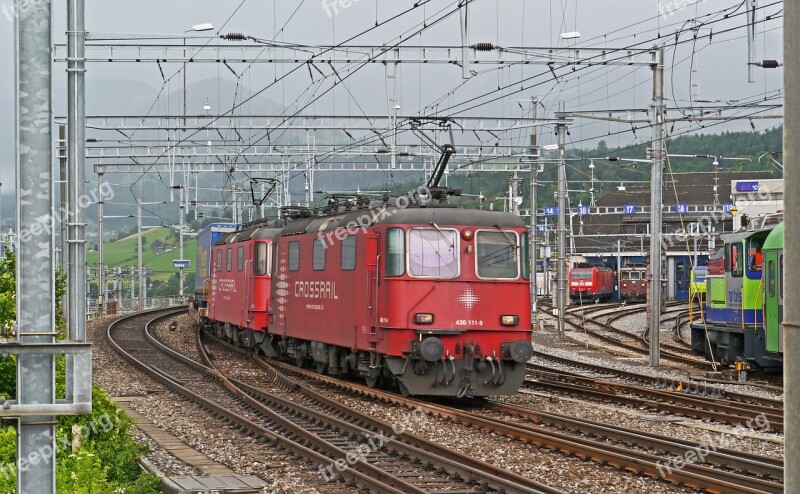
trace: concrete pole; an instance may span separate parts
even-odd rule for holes
[[[662,194],[663,182],[662,175],[664,163],[663,149],[664,119],[665,114],[663,93],[664,89],[664,67],[663,62],[664,50],[662,46],[656,52],[656,58],[653,68],[653,92],[652,113],[654,120],[654,131],[652,155],[653,159],[651,174],[651,225],[650,248],[650,279],[648,295],[649,317],[648,323],[650,342],[650,365],[658,368],[660,361],[660,317],[662,310],[661,302],[662,298],[662,247],[661,242],[662,234]]]
[[[800,494],[800,476],[796,475],[800,468],[800,366],[800,305],[798,298],[800,291],[800,279],[796,276],[784,276],[787,296],[784,307],[785,313],[783,325],[784,351],[785,433],[785,472],[789,472],[784,479],[785,493],[790,494]],[[800,159],[800,143],[795,139],[800,129],[800,50],[796,50],[800,43],[800,1],[785,1],[784,28],[784,107],[783,150],[785,162],[792,163]],[[785,233],[784,246],[800,246],[800,193],[785,194]],[[800,256],[797,249],[785,249],[786,262],[783,274],[800,272]],[[784,179],[787,190],[800,190],[800,170],[792,166],[786,166],[784,173]]]
[[[564,313],[566,306],[566,261],[565,254],[566,232],[566,198],[567,194],[565,148],[566,134],[566,124],[560,122],[557,127],[559,158],[558,159],[558,231],[557,235],[558,267],[558,288],[557,292],[558,302],[558,333],[561,340],[565,340]],[[559,101],[559,112],[557,116],[560,120],[564,118],[565,108],[565,101]]]
[[[54,342],[55,318],[53,262],[54,240],[51,229],[42,224],[42,218],[52,219],[53,194],[52,69],[52,7],[51,0],[29,3],[27,10],[18,13],[14,19],[15,71],[15,102],[17,221],[16,306],[19,340],[24,344]],[[17,433],[17,492],[21,494],[49,494],[55,492],[55,457],[49,457],[49,461],[41,461],[42,451],[55,452],[55,418],[51,416],[32,416],[19,418]],[[55,400],[55,358],[51,355],[19,355],[17,362],[18,404],[53,404]],[[35,457],[41,458],[36,462],[27,462],[22,469],[21,460]]]
[[[105,305],[107,301],[107,282],[105,278],[104,253],[103,249],[104,239],[104,197],[102,193],[104,189],[103,186],[104,172],[98,172],[98,250],[98,296],[99,300],[98,307],[98,315],[101,317],[105,315]]]

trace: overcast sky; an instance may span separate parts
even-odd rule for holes
[[[412,1],[384,0],[336,0],[163,1],[145,0],[130,2],[86,0],[87,29],[92,32],[160,33],[179,35],[197,23],[210,23],[221,33],[240,32],[260,38],[305,44],[338,44],[368,29],[373,29],[350,43],[364,45],[394,43],[419,29],[421,22],[438,18],[457,3],[449,0],[435,0],[394,20],[390,19],[413,5]],[[576,31],[581,33],[576,46],[619,47],[640,43],[654,44],[658,32],[663,43],[674,43],[676,30],[690,26],[689,19],[718,20],[705,15],[738,5],[741,0],[704,0],[675,11],[683,1],[627,0],[475,0],[470,7],[470,43],[486,41],[503,46],[564,46],[560,33]],[[540,74],[541,85],[518,92],[505,90],[503,99],[465,112],[474,115],[522,115],[517,101],[539,96],[550,113],[560,98],[567,101],[568,109],[646,108],[651,94],[650,69],[625,67],[601,68],[562,77],[557,84],[542,66],[517,67],[480,74],[464,84],[457,66],[403,66],[400,73],[401,114],[413,114],[438,100],[440,110],[494,90],[503,85]],[[696,70],[691,81],[699,81],[699,99],[724,102],[755,97],[781,89],[782,70],[758,71],[758,84],[747,84],[744,16],[735,16],[728,21],[712,23],[698,31],[698,40],[667,51],[667,96],[685,105],[691,94],[689,76],[692,65]],[[87,114],[143,114],[154,106],[156,114],[177,113],[180,79],[174,76],[158,99],[163,82],[158,67],[142,64],[91,64],[87,73]],[[348,80],[349,93],[341,87],[310,107],[307,112],[346,114],[361,112],[386,114],[387,100],[384,68],[369,66]],[[0,13],[0,70],[0,172],[3,184],[13,184],[13,24],[4,13]],[[205,100],[216,109],[230,104],[237,79],[222,65],[190,67],[189,113],[199,113]],[[458,15],[452,15],[407,40],[408,45],[461,45]],[[307,70],[264,92],[262,104],[279,109],[293,101],[311,81]],[[249,70],[239,83],[239,99],[263,87],[292,67],[262,65]],[[781,59],[781,19],[762,23],[759,27],[759,58]],[[578,122],[569,136],[580,146],[591,146],[606,133],[619,129],[609,124]],[[55,64],[55,115],[65,115],[64,92],[66,77],[63,64]],[[66,2],[56,2],[54,20],[55,43],[64,42]],[[608,138],[609,145],[628,144],[635,138],[631,134]],[[749,128],[749,123],[713,126],[711,132]],[[780,12],[782,4],[775,1],[760,17]],[[179,66],[165,64],[165,74],[169,78]],[[757,122],[762,130],[779,122]],[[0,0],[0,7],[6,13],[10,0]],[[692,33],[683,33],[681,40],[691,39]]]

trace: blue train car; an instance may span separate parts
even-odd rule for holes
[[[190,302],[190,312],[197,311],[197,316],[204,316],[207,309],[207,295],[209,291],[209,285],[211,258],[211,248],[221,235],[235,231],[240,225],[232,223],[212,223],[202,230],[197,237],[196,268],[194,297]]]

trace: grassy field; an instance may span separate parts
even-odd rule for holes
[[[179,270],[172,267],[172,261],[179,259],[178,242],[174,237],[167,240],[170,230],[164,227],[146,230],[142,236],[147,240],[143,246],[143,264],[145,268],[153,269],[153,279],[165,281]],[[136,266],[138,262],[137,237],[133,235],[115,242],[104,242],[104,262],[110,269],[119,266]],[[196,239],[184,236],[184,258],[191,261],[190,268],[184,270],[184,275],[195,272]],[[156,254],[151,246],[155,239],[174,246],[175,250],[171,252]],[[98,252],[87,252],[87,264],[93,267],[97,265],[98,259]]]

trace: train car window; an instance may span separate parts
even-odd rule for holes
[[[477,266],[477,275],[482,278],[516,279],[519,274],[519,270],[517,238],[515,232],[495,231],[479,231],[476,236],[477,254],[476,258]]]
[[[237,250],[237,271],[241,271],[243,270],[244,262],[244,246],[239,246]]]
[[[458,232],[451,230],[414,228],[409,233],[409,274],[413,276],[447,278],[458,277],[459,271]]]
[[[630,280],[630,275],[631,273],[627,271],[625,271],[621,273],[621,279],[624,280]]]
[[[402,276],[405,271],[405,242],[404,231],[400,228],[390,228],[387,230],[386,245],[386,264],[385,268],[386,276]]]
[[[776,293],[776,277],[775,260],[768,260],[768,288],[770,297],[774,297]]]
[[[641,279],[640,275],[642,274],[638,271],[632,271],[630,274],[630,279],[633,280],[639,280]]]
[[[740,243],[738,244],[732,244],[730,251],[730,272],[733,277],[743,277],[743,247]]]
[[[354,270],[356,265],[356,237],[352,235],[342,238],[341,247],[341,270]]]
[[[300,245],[299,241],[294,241],[288,243],[288,267],[290,271],[299,271],[300,251]]]
[[[522,258],[521,267],[522,265],[522,277],[527,280],[531,279],[530,278],[530,271],[531,263],[530,254],[529,233],[523,233],[521,238]]]
[[[262,276],[267,274],[267,263],[268,253],[267,244],[264,242],[257,242],[255,246],[256,253],[255,274],[257,276]]]
[[[226,271],[229,272],[232,270],[232,248],[227,248],[226,253]]]
[[[326,260],[326,247],[323,238],[319,238],[314,240],[313,245],[313,271],[320,271],[325,270]]]
[[[218,249],[216,253],[217,254],[216,259],[216,265],[215,269],[217,273],[222,271],[222,249]]]

